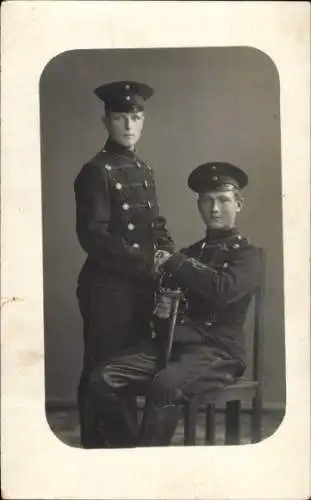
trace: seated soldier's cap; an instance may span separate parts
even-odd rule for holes
[[[106,111],[127,112],[135,112],[143,110],[145,101],[149,99],[154,94],[154,90],[152,88],[145,84],[133,81],[119,81],[102,85],[96,88],[94,92],[105,104]]]
[[[198,193],[203,193],[212,190],[221,191],[244,188],[248,183],[248,177],[246,173],[238,167],[229,163],[219,162],[209,162],[196,167],[191,173],[188,178],[188,184],[189,188]]]

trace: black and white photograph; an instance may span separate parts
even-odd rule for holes
[[[304,2],[172,2],[60,0],[13,0],[2,7],[1,132],[1,442],[2,498],[130,499],[291,500],[310,497],[310,220],[310,6]]]
[[[40,80],[44,285],[46,405],[48,423],[61,440],[71,445],[86,448],[110,448],[146,446],[238,444],[255,443],[274,433],[282,421],[286,405],[284,326],[281,184],[280,84],[277,69],[268,56],[252,47],[196,48],[72,51],[58,55],[46,66]]]

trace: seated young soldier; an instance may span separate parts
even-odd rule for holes
[[[243,326],[251,297],[260,280],[260,255],[258,249],[240,234],[235,224],[237,213],[241,211],[243,203],[241,191],[248,183],[248,177],[240,168],[227,163],[216,162],[200,165],[188,177],[188,186],[198,194],[198,210],[206,226],[206,234],[202,240],[179,252],[171,253],[164,251],[159,263],[162,272],[182,290],[185,298],[183,309],[176,324],[171,356],[167,365],[161,367],[157,338],[148,341],[105,363],[97,365],[90,375],[90,390],[103,424],[101,435],[106,437],[101,443],[101,447],[138,446],[169,446],[181,414],[181,403],[199,393],[205,393],[213,403],[225,386],[234,382],[246,371]],[[130,390],[140,393],[143,389],[147,401],[140,430],[127,411],[122,396]],[[170,305],[165,297],[160,298],[154,313],[160,317],[167,317]]]

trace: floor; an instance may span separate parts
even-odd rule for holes
[[[58,437],[65,443],[73,447],[80,447],[79,430],[78,416],[75,408],[70,409],[55,409],[47,411],[47,417],[51,428]],[[262,427],[262,435],[264,439],[272,435],[278,429],[283,417],[283,413],[274,411],[263,412]],[[246,413],[242,413],[241,424],[241,444],[246,444],[250,442],[250,416]],[[216,414],[216,445],[224,445],[224,415],[222,411]],[[204,415],[199,415],[197,426],[197,445],[204,445]],[[177,446],[183,445],[183,424],[181,421],[177,428],[171,444]]]

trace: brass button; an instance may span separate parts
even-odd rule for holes
[[[123,203],[122,207],[124,210],[128,210],[129,208],[130,207],[128,203]]]
[[[126,84],[125,87],[126,90],[129,90],[130,89],[130,85],[128,84]]]
[[[135,229],[135,225],[133,223],[129,223],[128,226],[127,226],[130,231],[134,230]]]
[[[139,249],[140,247],[138,243],[133,243],[132,247],[133,245],[133,248]]]
[[[118,190],[121,190],[122,188],[122,184],[118,182],[115,184],[115,188]]]
[[[152,204],[148,199],[147,204],[148,208],[151,209],[152,208]]]
[[[148,181],[146,180],[144,180],[143,184],[146,189],[149,187]]]
[[[218,176],[213,176],[212,179],[213,181],[217,181],[218,180]]]
[[[128,101],[130,100],[130,96],[128,95],[124,97],[126,98],[125,99]]]
[[[226,262],[223,263],[223,268],[226,268],[230,265]]]
[[[110,165],[106,164],[105,167],[107,171],[110,171],[112,168]]]

